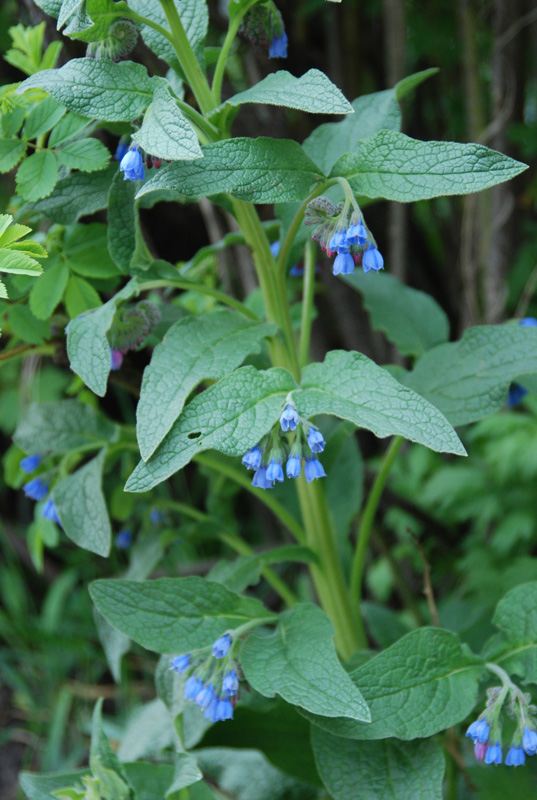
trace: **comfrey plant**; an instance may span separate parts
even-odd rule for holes
[[[502,408],[513,379],[537,371],[536,328],[513,323],[472,329],[450,344],[446,316],[432,299],[396,281],[383,257],[383,231],[368,228],[366,203],[382,200],[410,203],[445,195],[474,193],[517,176],[526,166],[479,144],[415,140],[401,133],[399,101],[433,73],[410,76],[391,89],[348,102],[334,84],[315,67],[299,78],[280,68],[249,88],[221,93],[231,56],[248,47],[239,34],[281,60],[290,48],[282,15],[273,0],[228,0],[228,26],[218,48],[204,49],[210,16],[205,0],[37,0],[67,36],[87,44],[87,55],[55,68],[56,50],[37,60],[29,31],[17,34],[17,59],[29,77],[3,90],[1,164],[16,173],[16,219],[33,222],[39,242],[24,239],[31,229],[7,215],[0,217],[0,269],[7,276],[0,289],[16,302],[6,306],[4,332],[13,354],[68,360],[72,374],[66,397],[26,407],[15,433],[10,481],[38,503],[30,544],[35,562],[46,546],[66,546],[66,539],[95,555],[130,564],[124,576],[98,578],[90,587],[99,633],[112,675],[121,680],[121,661],[133,643],[162,656],[155,673],[159,700],[141,708],[153,722],[137,726],[135,757],[125,736],[117,755],[103,731],[101,701],[95,707],[89,768],[46,776],[23,774],[20,783],[29,798],[208,798],[229,785],[228,766],[277,798],[439,798],[446,778],[452,798],[468,774],[472,739],[479,762],[517,766],[537,750],[535,708],[518,684],[537,683],[537,583],[516,587],[502,599],[492,620],[498,631],[477,655],[453,629],[423,626],[380,636],[363,609],[364,575],[376,513],[391,468],[405,439],[444,454],[466,455],[456,430]],[[407,368],[384,369],[358,351],[335,350],[312,362],[310,350],[318,259],[327,291],[337,279],[362,295],[373,320],[408,359]],[[182,264],[164,261],[141,224],[140,211],[163,201],[176,203],[176,212],[204,198],[234,218],[235,231]],[[231,136],[236,116],[255,103],[344,118],[318,126],[302,144],[291,140]],[[215,255],[237,242],[249,248],[259,288],[244,299],[223,290]],[[360,466],[355,429],[391,438],[363,508],[357,490]],[[169,556],[184,539],[192,552],[203,544],[218,561],[207,575],[178,576]],[[268,550],[233,505],[238,491],[247,492],[282,545]],[[138,37],[170,68],[163,76],[125,58]],[[477,720],[480,687],[492,673],[501,679]],[[145,367],[139,381],[117,372],[127,351],[136,351],[128,368]],[[82,222],[81,217],[107,210],[107,221]],[[110,380],[112,401],[100,410]],[[284,732],[290,745],[272,746]],[[112,143],[115,158],[94,131]]]

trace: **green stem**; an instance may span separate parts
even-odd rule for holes
[[[243,18],[251,7],[258,1],[256,0],[248,0],[239,11],[237,11],[230,22],[228,30],[218,58],[215,69],[212,86],[212,92],[215,103],[219,105],[221,101],[221,89],[226,66],[230,50]]]
[[[380,470],[375,479],[364,510],[359,528],[356,547],[353,559],[350,588],[351,597],[359,610],[360,604],[361,586],[367,548],[372,527],[379,502],[392,466],[403,442],[403,437],[397,436],[392,441],[386,453]]]
[[[168,280],[164,279],[145,282],[140,284],[139,291],[147,291],[162,288],[177,288],[192,291],[196,291],[202,294],[206,294],[231,307],[253,320],[260,321],[256,314],[239,301],[223,292],[214,288],[190,281],[180,279]]]
[[[284,239],[277,258],[277,267],[278,273],[285,273],[285,269],[289,258],[289,254],[293,243],[304,218],[308,204],[316,197],[320,195],[330,186],[338,181],[334,179],[320,184],[315,188],[301,205],[294,217]]]
[[[207,140],[202,142],[202,144],[215,141],[220,138],[220,133],[218,129],[191,106],[183,101],[175,98],[177,104],[183,112],[199,130],[204,136],[199,138],[204,138]]]
[[[299,543],[306,544],[306,537],[304,532],[294,516],[266,490],[259,489],[253,486],[247,473],[221,461],[223,460],[205,453],[196,456],[195,461],[219,472],[232,480],[250,492],[268,507],[282,523],[293,535]]]
[[[311,240],[306,243],[304,254],[304,270],[303,293],[301,323],[301,329],[299,349],[299,361],[301,369],[308,363],[309,357],[309,350],[313,317],[313,307],[315,276],[315,248],[314,244]]]
[[[171,41],[183,71],[203,114],[207,114],[215,108],[214,100],[205,75],[193,51],[185,31],[179,14],[173,0],[159,0],[167,19],[172,36]]]

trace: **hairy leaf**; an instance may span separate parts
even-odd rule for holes
[[[132,139],[149,154],[168,160],[192,160],[201,158],[203,154],[196,133],[179,108],[176,101],[172,95],[166,82],[162,81],[156,85],[151,106],[145,116],[141,128],[133,135]]]
[[[53,403],[38,403],[30,404],[23,415],[13,437],[17,445],[27,453],[46,453],[61,454],[84,447],[90,444],[105,445],[114,438],[116,430],[115,425],[93,408],[74,400],[64,400]]]

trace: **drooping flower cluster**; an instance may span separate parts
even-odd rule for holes
[[[510,385],[507,406],[510,408],[517,406],[528,393],[528,390],[516,382],[514,382]],[[519,325],[526,327],[537,327],[537,319],[532,317],[527,317],[520,320]]]
[[[287,478],[296,478],[300,476],[303,463],[305,477],[307,482],[326,476],[324,469],[316,455],[324,450],[325,444],[324,438],[318,429],[300,416],[293,402],[288,398],[280,416],[279,422],[273,428],[256,446],[247,451],[242,460],[242,464],[247,468],[255,471],[252,481],[253,486],[264,489],[272,489],[277,482],[284,482],[284,462]],[[294,441],[290,445],[288,436],[282,434],[294,433]]]
[[[184,697],[192,701],[203,710],[205,718],[215,722],[233,719],[233,713],[239,690],[239,675],[238,666],[233,657],[231,633],[226,633],[215,641],[212,647],[199,650],[192,653],[179,655],[171,659],[169,668],[179,674],[191,672],[185,684]]]
[[[23,490],[26,496],[37,502],[43,501],[49,494],[49,482],[42,476],[33,478],[33,479],[23,485]],[[21,459],[20,466],[25,473],[32,474],[38,467],[43,458],[41,454],[32,454]],[[44,504],[41,511],[43,517],[52,521],[61,526],[61,523],[56,506],[52,498],[50,496]]]
[[[384,260],[356,204],[352,206],[345,202],[336,206],[328,198],[321,196],[311,201],[308,205],[305,218],[305,225],[316,226],[311,238],[319,243],[321,248],[330,258],[334,257],[333,275],[352,274],[356,266],[361,264],[365,273],[372,271],[377,272],[384,268]]]
[[[123,355],[130,350],[134,350],[142,344],[145,339],[158,323],[161,317],[159,309],[156,305],[144,299],[132,307],[116,312],[112,325],[108,334],[111,350],[111,369],[117,369],[121,366]]]
[[[537,752],[537,723],[535,717],[537,707],[531,705],[531,698],[529,694],[525,694],[507,678],[503,686],[494,687],[488,690],[488,697],[485,711],[467,728],[466,735],[474,742],[474,753],[477,760],[496,765],[503,763],[502,740],[502,714],[506,714],[517,723],[505,761],[506,766],[520,766],[525,764],[526,756],[534,756]]]
[[[281,14],[272,0],[267,0],[257,4],[247,12],[240,25],[239,34],[245,38],[253,44],[268,48],[269,58],[287,58],[288,39]]]

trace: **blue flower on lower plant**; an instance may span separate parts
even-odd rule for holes
[[[132,146],[123,157],[120,163],[120,171],[124,172],[124,180],[136,181],[145,179],[145,173],[143,157],[138,146]]]
[[[249,450],[248,450],[242,459],[242,464],[249,469],[257,470],[261,467],[262,461],[262,451],[261,446],[257,445]]]
[[[187,680],[185,684],[184,695],[186,699],[194,701],[201,691],[204,685],[202,681],[195,675],[191,675]]]
[[[347,252],[339,252],[333,263],[333,275],[346,274],[351,274],[354,272],[355,266],[354,260],[351,254]]]
[[[349,245],[357,245],[362,246],[366,244],[368,239],[367,232],[361,221],[357,222],[359,223],[351,224],[347,230],[346,235],[346,240]]]
[[[266,479],[273,484],[277,481],[282,483],[284,480],[284,475],[283,470],[282,463],[273,458],[272,458],[270,462],[266,468]]]
[[[507,402],[507,406],[510,408],[517,406],[528,393],[527,389],[515,382],[510,385],[509,392]]]
[[[311,482],[316,479],[327,476],[320,461],[314,456],[310,459],[306,459],[304,471],[305,471],[305,477],[307,482]]]
[[[508,752],[504,763],[508,766],[520,766],[525,764],[525,753],[520,745],[516,746],[516,748],[513,744]]]
[[[286,466],[286,473],[288,478],[296,478],[300,476],[302,468],[302,459],[297,455],[291,455],[288,460]]]
[[[207,707],[204,714],[205,718],[209,719],[213,722],[224,721],[229,719],[233,719],[233,705],[229,698],[219,697],[215,695],[211,702]]]
[[[519,325],[523,326],[532,327],[537,327],[537,319],[532,317],[527,317],[522,319],[519,323]]]
[[[466,731],[466,736],[472,738],[474,742],[479,742],[483,744],[487,743],[490,731],[489,726],[485,719],[481,719],[473,722]]]
[[[273,37],[272,41],[269,47],[269,58],[287,58],[288,38],[286,32],[282,31],[281,35]]]
[[[486,754],[485,759],[485,764],[501,764],[503,759],[502,758],[502,749],[500,743],[496,742],[495,744],[489,744]]]
[[[343,229],[335,232],[330,240],[328,247],[330,251],[338,253],[349,253],[349,244],[347,240],[346,229]]]
[[[191,658],[190,654],[185,654],[174,657],[170,661],[170,669],[174,671],[179,674],[185,671],[189,667],[191,662]]]
[[[28,474],[30,474],[35,471],[40,462],[42,458],[42,454],[32,454],[34,455],[27,456],[20,460],[20,465],[21,469]]]
[[[233,696],[238,693],[239,683],[238,678],[235,669],[233,669],[225,675],[222,684],[222,692],[229,696]]]
[[[196,697],[194,702],[199,706],[204,709],[205,709],[210,705],[213,700],[215,696],[214,687],[211,685],[203,685],[200,691]]]
[[[527,755],[534,756],[537,752],[537,733],[533,730],[527,727],[526,727],[523,734],[522,743],[523,748]]]
[[[290,430],[292,431],[296,430],[297,426],[299,423],[299,416],[294,406],[287,404],[281,414],[280,419],[280,424],[283,431],[286,432]]]
[[[231,638],[230,634],[226,634],[217,639],[214,643],[212,649],[212,655],[217,659],[225,657],[228,653],[231,646]]]
[[[384,260],[377,248],[371,244],[363,254],[362,263],[364,274],[372,270],[376,272],[384,268]]]
[[[120,141],[116,149],[115,156],[114,156],[117,161],[121,162],[123,158],[127,153],[129,148],[126,142]]]
[[[274,486],[274,482],[269,480],[267,477],[267,469],[261,465],[256,471],[253,477],[252,482],[252,486],[263,489],[272,489]]]
[[[117,548],[121,550],[126,550],[131,546],[132,542],[132,535],[131,531],[127,529],[123,529],[116,535],[115,542]]]
[[[45,503],[42,510],[42,516],[61,526],[62,524],[58,515],[57,508],[52,498],[49,498]]]
[[[309,446],[313,453],[318,453],[323,451],[326,443],[320,431],[310,426],[307,436],[307,441]]]
[[[40,501],[44,499],[48,493],[48,484],[40,478],[35,478],[23,486],[23,490],[26,496],[36,501]]]
[[[119,350],[110,348],[110,352],[111,358],[111,363],[110,368],[113,372],[119,370],[122,364],[123,358],[123,353]]]

